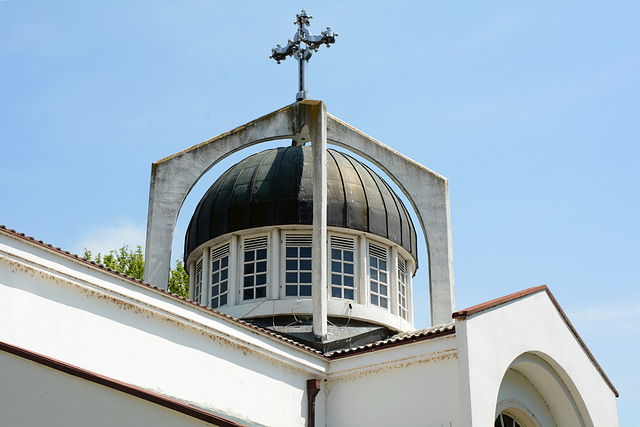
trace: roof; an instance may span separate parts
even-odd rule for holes
[[[185,237],[185,259],[200,245],[219,236],[236,231],[272,225],[311,225],[313,221],[313,163],[311,146],[292,146],[266,150],[243,159],[220,176],[203,197],[194,212]],[[370,168],[352,157],[330,148],[327,152],[327,225],[372,233],[397,243],[417,259],[416,231],[405,206],[388,184]]]

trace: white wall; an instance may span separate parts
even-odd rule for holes
[[[98,385],[7,353],[0,352],[0,377],[2,381],[0,388],[0,412],[1,424],[6,427],[47,426],[55,427],[80,426],[104,427],[117,426],[210,426],[211,424],[104,386]]]
[[[300,348],[269,336],[146,286],[119,277],[51,251],[0,233],[0,341],[48,356],[87,370],[177,399],[184,402],[259,425],[302,426],[306,420],[306,379],[319,377],[327,367],[324,359]]]
[[[333,426],[460,426],[459,417],[457,363],[455,347],[455,336],[449,336],[423,341],[332,361],[326,386],[327,404],[330,410],[327,416],[327,425]]]
[[[466,425],[484,426],[493,424],[498,398],[498,394],[503,377],[513,362],[521,355],[531,353],[545,359],[545,363],[554,370],[575,400],[576,410],[582,414],[585,425],[614,426],[618,423],[615,395],[577,340],[545,291],[541,291],[517,300],[477,313],[464,320],[457,319],[456,324],[460,365],[462,422]]]

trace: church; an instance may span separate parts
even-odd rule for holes
[[[298,14],[299,38],[272,51],[275,60],[297,55],[301,81],[296,102],[152,164],[143,282],[134,279],[15,230],[0,226],[0,371],[0,411],[3,425],[314,426],[618,426],[616,399],[618,393],[546,286],[530,288],[464,309],[456,308],[448,180],[330,114],[322,101],[308,99],[304,70],[313,49],[336,40],[330,29],[314,37],[305,28],[310,17]],[[167,291],[175,224],[185,198],[206,172],[230,154],[277,139],[283,146],[251,154],[220,175],[202,197],[193,214],[184,241],[184,262],[189,274],[190,296],[188,300]],[[413,289],[428,287],[432,326],[416,330],[413,319],[414,304]],[[412,281],[418,267],[428,270],[428,284]],[[428,253],[418,253],[417,227],[422,229]]]

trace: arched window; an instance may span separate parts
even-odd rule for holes
[[[495,427],[525,427],[525,425],[509,414],[502,412],[496,419],[495,423]]]

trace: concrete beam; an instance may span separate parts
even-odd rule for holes
[[[195,184],[207,171],[221,160],[235,152],[263,142],[279,139],[290,139],[296,137],[301,128],[301,109],[305,110],[304,103],[294,103],[237,128],[156,162],[152,164],[145,256],[145,281],[162,289],[167,289],[171,258],[171,249],[174,230],[178,215],[184,201]]]
[[[411,203],[417,215],[426,239],[429,263],[430,308],[432,325],[447,323],[451,322],[451,316],[455,309],[454,281],[448,180],[331,115],[327,113],[327,142],[346,148],[371,162],[381,169],[395,182]]]

